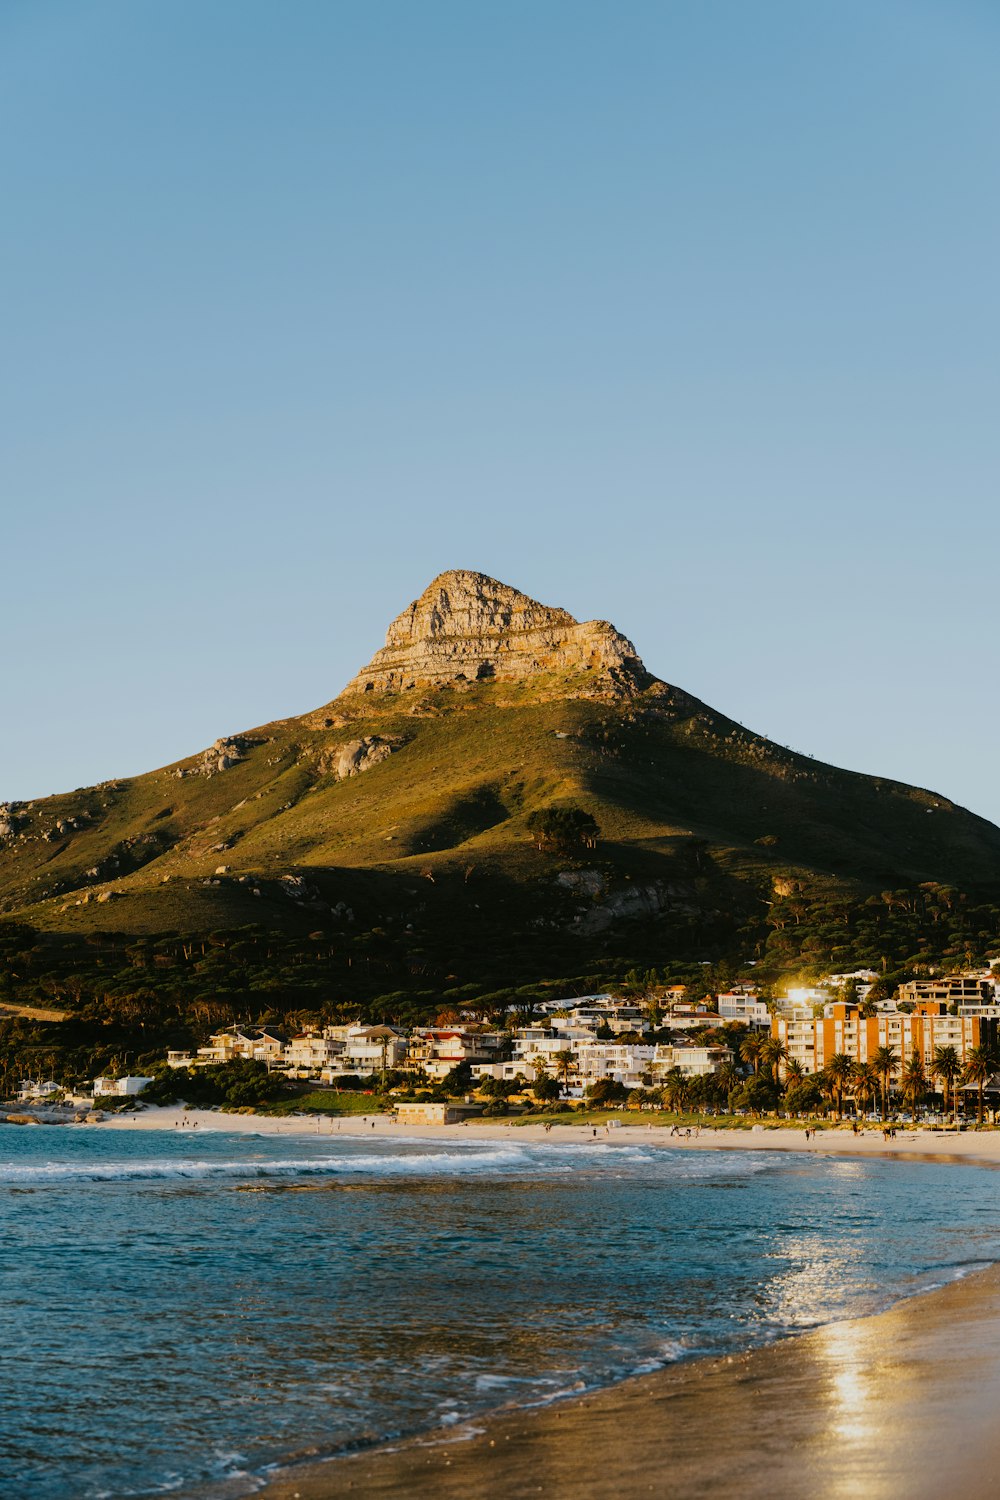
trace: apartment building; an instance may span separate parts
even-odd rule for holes
[[[773,1016],[770,1033],[786,1047],[790,1058],[799,1062],[807,1074],[821,1071],[835,1054],[846,1054],[853,1061],[868,1062],[879,1047],[889,1046],[900,1064],[916,1051],[927,1064],[938,1046],[953,1046],[963,1063],[971,1048],[994,1040],[998,1022],[990,1017],[949,1014],[945,1003],[922,1000],[911,1014],[896,1010],[862,1018],[856,1006],[839,1002],[828,1006],[823,1017],[809,1016],[802,1012]]]
[[[897,1001],[916,1004],[927,1002],[959,1007],[964,1010],[976,1010],[986,1007],[993,1008],[997,1003],[996,989],[993,981],[979,976],[972,977],[952,975],[929,979],[914,980],[900,986],[897,993]]]

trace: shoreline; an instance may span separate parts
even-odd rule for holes
[[[1000,1383],[1000,1265],[993,1265],[926,1292],[905,1297],[884,1312],[823,1326],[735,1356],[705,1356],[539,1408],[504,1410],[467,1424],[463,1434],[440,1429],[405,1442],[275,1469],[256,1492],[269,1500],[333,1500],[349,1494],[387,1500],[434,1494],[435,1500],[515,1500],[538,1494],[605,1500],[649,1494],[692,1500],[711,1494],[723,1500],[797,1500],[810,1491],[830,1500],[935,1500],[942,1494],[989,1493],[1000,1461],[1000,1432],[994,1420]]]
[[[300,1117],[234,1114],[175,1106],[151,1106],[134,1115],[109,1115],[106,1119],[68,1128],[106,1131],[161,1130],[188,1135],[194,1141],[201,1133],[290,1137],[315,1140],[348,1137],[404,1141],[439,1141],[462,1145],[480,1141],[550,1145],[641,1145],[685,1151],[716,1150],[778,1151],[833,1156],[854,1156],[925,1160],[1000,1168],[1000,1129],[955,1131],[920,1126],[903,1128],[894,1140],[884,1141],[881,1129],[871,1128],[857,1136],[850,1129],[834,1127],[818,1131],[806,1142],[804,1128],[758,1126],[733,1130],[703,1126],[699,1136],[671,1135],[669,1126],[625,1123],[611,1127],[561,1124],[546,1130],[544,1124],[469,1121],[466,1125],[399,1125],[389,1115]]]

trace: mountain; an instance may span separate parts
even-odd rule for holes
[[[222,737],[205,751],[150,773],[28,803],[0,806],[0,919],[30,924],[52,946],[114,942],[241,930],[285,933],[296,943],[325,942],[344,960],[329,983],[354,986],[356,953],[372,987],[468,987],[553,974],[608,972],[627,962],[667,965],[753,953],[775,966],[915,951],[946,929],[954,942],[987,942],[1000,898],[1000,829],[934,793],[821,764],[757,735],[648,672],[631,642],[606,621],[580,622],[478,572],[444,572],[390,624],[385,645],[330,703],[308,714]],[[595,848],[533,838],[532,814],[573,806],[594,817],[600,831]],[[952,914],[961,908],[968,933],[956,939]]]

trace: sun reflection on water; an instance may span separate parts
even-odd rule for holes
[[[833,1435],[840,1440],[861,1441],[873,1431],[872,1413],[873,1409],[871,1384],[866,1372],[867,1358],[867,1340],[859,1331],[857,1323],[851,1321],[827,1326],[824,1338],[825,1352],[830,1365],[829,1374],[832,1405],[830,1424]]]

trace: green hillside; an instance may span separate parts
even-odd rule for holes
[[[627,701],[543,700],[506,690],[498,706],[488,685],[459,694],[431,694],[422,713],[398,713],[390,701],[364,717],[342,712],[269,724],[228,742],[236,762],[205,776],[201,755],[140,777],[14,807],[7,816],[14,829],[0,848],[0,900],[4,912],[48,932],[199,932],[252,923],[293,929],[370,889],[398,890],[401,904],[417,879],[423,905],[441,882],[471,886],[488,877],[528,888],[537,910],[565,920],[566,892],[575,885],[574,912],[588,928],[630,921],[614,911],[630,883],[641,882],[661,909],[713,906],[725,891],[747,912],[781,892],[840,889],[855,896],[930,882],[986,894],[1000,883],[1000,830],[935,794],[841,771],[774,746],[680,693],[654,690]],[[594,815],[602,831],[597,850],[540,854],[526,830],[530,813],[551,805],[579,805]],[[331,766],[344,746],[370,736],[394,747],[386,760],[344,781]],[[669,920],[658,937],[669,948]]]
[[[133,1052],[198,1035],[192,1007],[202,1005],[204,1027],[233,1016],[342,1013],[423,1018],[451,1005],[545,986],[605,984],[635,969],[697,979],[705,967],[757,961],[760,978],[857,961],[892,967],[984,952],[1000,940],[1000,829],[930,792],[843,771],[782,749],[649,676],[634,691],[583,696],[588,684],[548,674],[524,683],[490,682],[340,698],[315,713],[262,726],[160,771],[0,810],[0,933],[8,956],[0,1001],[63,1005],[93,1028],[130,998]],[[528,826],[532,815],[553,807],[577,807],[597,820],[597,847],[538,845]],[[15,1045],[48,1045],[54,1034],[22,1021]],[[343,778],[345,751],[372,763]]]

